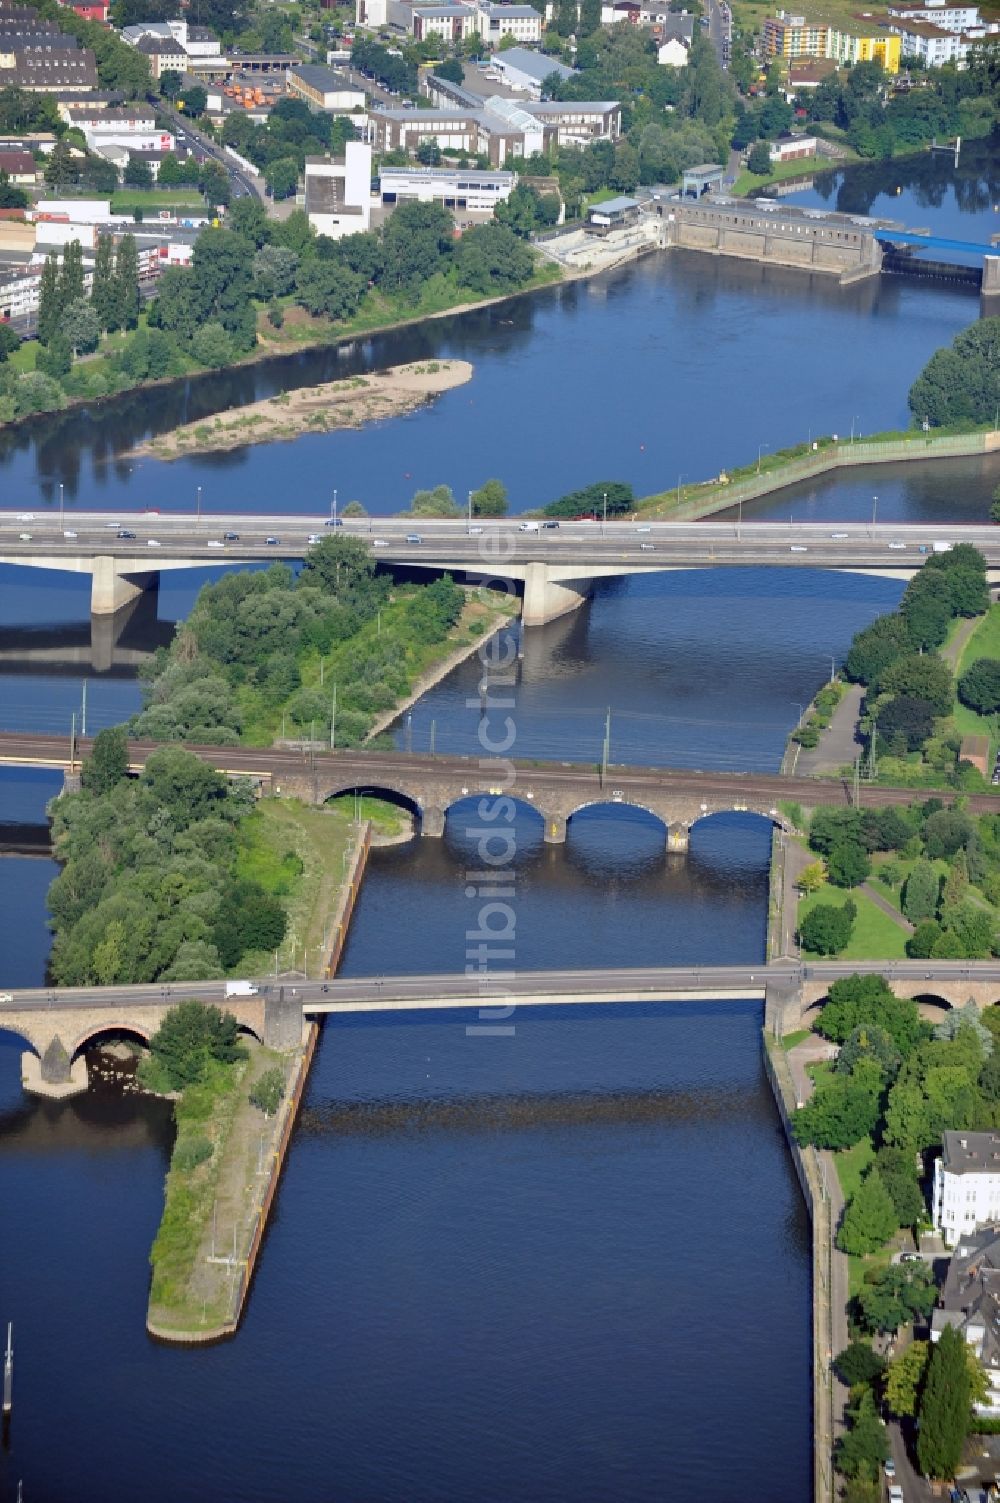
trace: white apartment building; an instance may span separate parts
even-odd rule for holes
[[[978,5],[939,3],[934,0],[921,0],[917,3],[909,3],[905,0],[897,0],[887,6],[888,14],[899,19],[928,22],[947,31],[959,33],[965,32],[981,24]]]
[[[478,27],[481,38],[489,45],[497,47],[505,37],[512,37],[518,42],[528,45],[540,43],[542,34],[542,16],[532,5],[483,3],[478,6]]]
[[[439,202],[447,208],[475,212],[492,213],[498,203],[509,197],[515,183],[515,174],[509,171],[481,171],[461,169],[383,167],[380,174],[380,192],[384,203],[395,204],[406,202]]]
[[[951,1246],[981,1226],[1000,1221],[1000,1133],[947,1131],[942,1136],[943,1147],[941,1156],[935,1161],[932,1197],[932,1220],[947,1245]]]
[[[340,160],[324,157],[307,157],[305,163],[305,208],[310,223],[317,233],[336,239],[368,230],[371,225],[371,173],[372,149],[370,144],[354,141],[346,143],[344,158]]]

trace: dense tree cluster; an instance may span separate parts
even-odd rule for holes
[[[347,142],[356,138],[356,130],[348,117],[331,115],[311,110],[303,100],[289,97],[278,101],[265,124],[257,124],[245,114],[230,114],[222,128],[222,142],[248,158],[263,172],[279,161],[292,161],[296,177],[303,172],[305,156],[342,153]]]
[[[988,609],[989,597],[984,556],[969,544],[958,544],[949,551],[930,555],[908,584],[897,612],[878,617],[854,637],[844,665],[847,677],[866,686],[862,725],[869,743],[869,753],[903,759],[920,750],[927,765],[959,777],[968,776],[958,764],[959,737],[946,729],[939,735],[934,724],[954,708],[955,687],[949,667],[936,651],[945,641],[952,623],[959,617],[972,617]],[[970,669],[969,693],[984,704],[989,700],[989,667]]]
[[[934,427],[951,424],[992,422],[1000,405],[1000,316],[977,321],[956,335],[951,346],[935,352],[911,388],[908,399],[911,412],[918,421],[926,420]]]
[[[614,481],[596,481],[586,487],[566,494],[546,506],[543,511],[546,516],[554,518],[590,517],[595,520],[630,513],[636,504],[633,489],[629,483]]]
[[[377,714],[393,706],[408,690],[414,646],[441,641],[459,617],[464,596],[447,575],[429,584],[397,588],[390,602],[388,580],[376,574],[369,549],[360,539],[330,535],[312,549],[297,579],[285,564],[260,572],[234,572],[203,588],[187,621],[179,630],[171,649],[158,655],[146,693],[146,707],[133,721],[135,733],[159,740],[184,740],[213,744],[234,744],[244,736],[269,738],[265,728],[283,718],[290,733],[328,740],[334,733],[337,746],[358,744]],[[311,681],[308,668],[320,658],[328,660],[331,679],[322,687]]]
[[[240,820],[253,805],[250,793],[229,787],[221,775],[181,748],[165,748],[150,757],[140,778],[126,777],[121,732],[101,732],[85,770],[81,792],[59,799],[53,822],[54,846],[63,869],[50,888],[48,902],[55,935],[50,962],[53,977],[63,986],[203,979],[219,975],[248,951],[272,950],[285,934],[285,915],[278,902],[255,884],[234,882],[240,843]],[[233,912],[232,895],[239,892],[241,912]]]
[[[379,43],[358,35],[353,43],[351,58],[352,66],[366,76],[374,79],[389,91],[401,94],[414,94],[417,88],[417,69],[415,63],[406,59]]]

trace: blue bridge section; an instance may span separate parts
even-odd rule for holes
[[[907,231],[876,228],[873,232],[878,240],[923,250],[949,251],[982,257],[990,255],[1000,255],[1000,248],[987,244],[957,240]]]

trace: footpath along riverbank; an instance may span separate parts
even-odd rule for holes
[[[152,1291],[147,1312],[147,1332],[163,1342],[182,1344],[200,1344],[220,1341],[234,1335],[242,1317],[319,1038],[321,1026],[313,1020],[305,1025],[301,1045],[289,1053],[252,1048],[250,1063],[237,1074],[233,1102],[223,1106],[224,1120],[215,1151],[210,1196],[201,1197],[205,1209],[196,1251],[182,1288],[175,1289],[169,1304],[155,1300]],[[336,974],[371,847],[371,826],[366,820],[349,855],[327,931],[331,947],[323,970],[328,977]],[[284,1090],[276,1111],[267,1118],[249,1101],[247,1088],[252,1079],[275,1067],[283,1074]],[[294,987],[298,976],[291,974],[275,977],[274,986]]]

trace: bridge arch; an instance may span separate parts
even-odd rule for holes
[[[671,822],[667,815],[641,800],[620,795],[616,797],[612,794],[606,797],[591,799],[575,806],[567,815],[567,823],[572,822],[578,815],[599,809],[625,809],[648,815],[667,831]]]
[[[100,1042],[110,1042],[118,1040],[131,1040],[139,1043],[148,1049],[151,1037],[155,1030],[136,1023],[103,1022],[95,1026],[90,1026],[76,1038],[68,1052],[71,1059]]]
[[[351,782],[320,791],[317,802],[324,805],[341,798],[350,798],[356,795],[362,798],[373,798],[392,805],[407,814],[416,822],[422,821],[424,807],[414,794],[402,788],[387,784]]]

